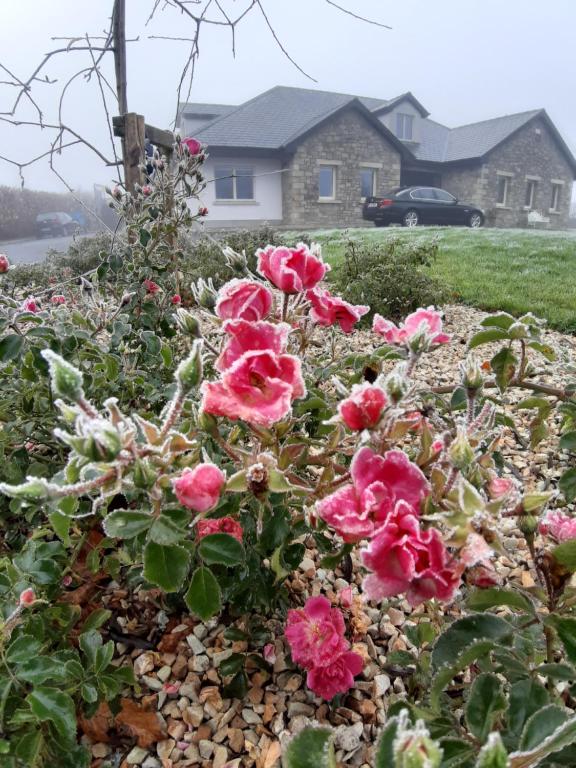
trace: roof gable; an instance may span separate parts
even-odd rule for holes
[[[392,99],[378,107],[372,110],[379,115],[388,113],[403,102],[407,101],[411,103],[423,118],[427,118],[430,114],[418,100],[414,96],[411,92],[406,92]]]

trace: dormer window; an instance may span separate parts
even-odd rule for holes
[[[402,113],[396,113],[396,134],[399,139],[406,141],[413,141],[413,123],[414,119],[413,115]]]

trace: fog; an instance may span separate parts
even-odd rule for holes
[[[576,4],[573,0],[466,0],[401,0],[339,0],[342,6],[392,27],[391,31],[353,19],[322,0],[263,0],[263,5],[278,36],[291,56],[316,82],[305,77],[282,54],[257,7],[237,26],[235,58],[232,54],[230,30],[223,27],[202,27],[199,58],[189,100],[238,104],[277,84],[306,87],[389,99],[409,89],[437,121],[452,126],[544,106],[572,150],[576,150],[575,50]],[[188,56],[189,42],[148,39],[150,35],[192,37],[193,24],[173,8],[159,8],[153,23],[144,26],[155,0],[127,0],[127,35],[140,41],[128,43],[128,110],[144,114],[148,123],[167,129],[172,126],[176,110],[176,91],[182,67]],[[0,62],[19,78],[27,78],[45,53],[59,44],[50,38],[103,34],[109,23],[113,0],[0,0]],[[111,158],[113,153],[97,82],[76,78],[62,103],[62,120]],[[42,107],[46,123],[57,118],[61,88],[76,71],[91,65],[90,52],[77,52],[53,58],[43,72],[58,83],[34,83],[32,93]],[[90,189],[94,183],[109,183],[115,172],[85,147],[73,147],[54,161],[61,175],[76,189]],[[52,133],[35,128],[0,124],[0,155],[22,163],[48,150]],[[43,160],[24,170],[26,187],[64,192],[63,184]],[[18,169],[0,160],[0,184],[19,185]],[[16,88],[0,84],[0,112],[11,110]],[[221,5],[234,17],[248,4],[247,0],[221,0]],[[34,119],[34,108],[24,99],[17,114],[20,119]],[[103,70],[113,85],[113,62],[110,54]],[[0,72],[2,82],[10,79],[5,72]]]

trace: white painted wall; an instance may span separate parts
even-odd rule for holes
[[[205,220],[209,223],[259,220],[260,221],[280,221],[282,217],[282,193],[281,164],[279,160],[268,158],[248,158],[250,157],[217,159],[209,157],[204,166],[204,175],[208,184],[200,196],[200,206],[208,207],[209,213]],[[215,176],[215,164],[235,164],[243,166],[251,165],[254,172],[254,201],[223,202],[215,199],[215,184],[211,181]],[[190,204],[196,205],[195,201]]]

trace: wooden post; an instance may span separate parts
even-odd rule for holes
[[[145,124],[144,117],[135,113],[128,113],[124,115],[124,130],[123,147],[124,155],[125,187],[127,191],[133,192],[135,184],[143,184],[143,177],[140,167],[145,161]]]

